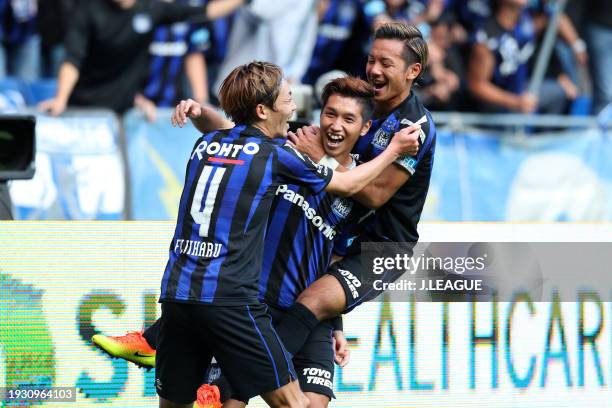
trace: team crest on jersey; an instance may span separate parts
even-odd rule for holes
[[[388,134],[381,126],[381,128],[377,130],[371,143],[373,146],[381,150],[385,149],[387,146],[389,142],[390,136],[389,132]]]
[[[332,211],[335,215],[341,219],[344,219],[350,214],[353,204],[352,200],[345,198],[336,198],[332,205]]]
[[[379,129],[377,130],[371,143],[375,148],[382,150],[386,148],[388,144],[392,134],[394,133],[395,125],[397,121],[393,115],[392,115],[384,121]]]

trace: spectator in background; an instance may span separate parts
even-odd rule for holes
[[[341,64],[339,58],[346,46],[347,42],[351,36],[360,11],[360,5],[359,0],[320,0],[317,11],[318,21],[317,38],[308,69],[302,80],[303,83],[314,85],[319,77],[323,74],[333,70]]]
[[[431,33],[428,41],[429,55],[429,65],[423,77],[423,88],[416,90],[429,110],[458,110],[462,99],[459,91],[463,88],[460,78],[464,77],[463,61],[460,50],[454,42],[452,33],[454,21],[450,13],[446,12],[436,21],[431,23]]]
[[[70,14],[74,8],[77,0],[39,0],[38,23],[38,27],[41,39],[42,73],[42,77],[53,78],[57,77],[61,65],[65,57],[65,53],[64,42],[68,25]]]
[[[236,11],[226,16],[216,19],[207,23],[207,25],[210,35],[210,44],[205,53],[207,73],[209,98],[211,102],[217,102],[213,86],[216,81],[222,62],[226,59],[229,37],[236,13]]]
[[[444,9],[444,0],[370,0],[365,5],[365,13],[368,17],[373,31],[381,25],[388,22],[397,21],[419,26],[423,29],[426,24],[438,20]],[[430,30],[425,29],[426,37]]]
[[[32,81],[38,79],[40,75],[40,37],[36,29],[37,19],[37,0],[0,0],[0,42],[0,78],[7,76],[14,76],[24,80]]]
[[[280,66],[289,82],[299,83],[306,72],[311,58],[316,39],[317,29],[317,16],[316,9],[318,0],[253,0],[248,5],[239,10],[235,17],[229,40],[227,57],[221,66],[214,89],[219,90],[221,81],[237,66],[255,60],[268,61]]]
[[[202,105],[208,102],[208,88],[206,62],[204,56],[204,52],[210,45],[210,33],[203,23],[178,22],[171,25],[164,25],[156,28],[153,42],[149,45],[150,62],[148,79],[141,94],[137,94],[134,104],[143,111],[149,121],[154,122],[157,116],[156,107],[173,107],[181,100],[190,97]],[[203,6],[204,1],[178,0],[177,3]],[[189,85],[189,90],[186,91],[185,77]]]
[[[510,111],[528,113],[538,111],[542,113],[561,113],[565,107],[563,102],[565,97],[563,88],[554,80],[545,80],[537,96],[527,93],[529,62],[535,51],[535,29],[533,21],[526,9],[527,0],[498,0],[497,7],[494,16],[488,20],[481,29],[477,30],[468,69],[468,86],[471,93],[479,103],[477,110],[488,112],[501,112]]]
[[[185,5],[160,1],[126,0],[88,0],[79,2],[71,21],[66,40],[66,60],[61,66],[58,78],[58,90],[55,98],[41,103],[38,107],[55,115],[61,114],[68,104],[75,106],[102,107],[111,109],[118,113],[122,113],[132,106],[136,95],[141,90],[148,71],[148,47],[153,39],[153,31],[156,26],[183,21],[200,22],[226,15],[242,5],[245,0],[220,0],[210,3],[206,7]]]
[[[586,33],[591,60],[590,67],[593,85],[593,112],[597,114],[610,103],[612,103],[612,6],[609,0],[591,0],[587,9],[586,22],[587,20]]]

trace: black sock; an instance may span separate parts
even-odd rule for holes
[[[144,331],[143,336],[151,348],[156,349],[157,343],[157,338],[159,330],[159,324],[160,320],[159,319],[155,321],[156,322]]]
[[[313,313],[303,305],[299,303],[295,303],[287,312],[280,322],[276,327],[276,331],[288,352],[293,356],[301,349],[309,336],[311,331],[319,322]]]

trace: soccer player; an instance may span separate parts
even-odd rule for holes
[[[375,32],[366,67],[367,78],[375,90],[375,107],[373,124],[368,133],[358,141],[352,152],[364,163],[384,153],[399,130],[415,123],[422,123],[420,141],[422,145],[417,155],[399,160],[387,168],[369,186],[352,197],[367,207],[377,210],[364,224],[362,231],[348,248],[348,256],[331,266],[328,274],[319,279],[301,293],[296,304],[289,309],[284,319],[277,327],[277,331],[288,351],[293,354],[299,350],[312,329],[322,320],[349,312],[359,305],[378,296],[381,292],[374,289],[372,271],[361,266],[360,242],[384,242],[416,243],[418,239],[417,227],[428,190],[433,162],[436,135],[433,120],[412,90],[412,86],[419,78],[427,63],[428,49],[420,31],[414,26],[396,22],[382,25]],[[316,161],[323,160],[329,163],[322,148],[322,136],[318,129],[310,127],[302,129],[290,137],[298,149],[306,153]],[[393,282],[402,274],[386,272],[376,278],[386,282]]]
[[[265,256],[260,284],[260,299],[270,306],[274,324],[282,318],[286,309],[294,303],[299,293],[325,271],[330,263],[332,244],[344,226],[361,214],[352,201],[326,193],[310,194],[298,185],[280,185],[276,190],[265,240],[264,251]],[[320,118],[322,132],[326,139],[324,147],[326,154],[348,167],[354,167],[354,162],[349,153],[356,141],[368,131],[373,107],[373,88],[363,80],[348,77],[334,80],[325,87],[322,98],[324,104]],[[342,365],[347,361],[346,341],[341,330],[334,330],[332,339],[332,324],[324,320],[313,332],[304,346],[293,359],[301,387],[310,401],[310,407],[325,407],[333,396],[333,365],[334,355],[332,343],[336,344],[337,362]],[[152,362],[159,325],[159,321],[144,332],[144,338],[137,333],[116,337],[94,336],[94,342],[111,355],[138,361],[139,357],[133,355],[130,345],[139,347],[141,353],[150,353],[151,357],[138,363],[145,365]]]
[[[272,407],[303,407],[309,404],[295,381],[296,375],[272,326],[265,306],[258,301],[259,281],[263,259],[264,233],[274,193],[283,182],[307,187],[314,194],[324,191],[348,197],[361,190],[402,154],[415,149],[416,131],[405,133],[393,139],[385,150],[376,158],[347,172],[333,172],[327,166],[316,165],[307,157],[274,138],[287,133],[287,121],[296,108],[280,68],[270,63],[254,62],[235,68],[225,80],[220,91],[221,107],[237,125],[230,129],[212,132],[198,139],[187,166],[184,190],[180,200],[177,224],[161,286],[162,315],[160,322],[156,363],[156,385],[161,407],[191,406],[202,375],[212,356],[216,358],[228,380],[233,386],[238,400],[245,401],[258,394]]]

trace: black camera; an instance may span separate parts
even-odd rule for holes
[[[0,115],[0,181],[19,179],[31,179],[34,175],[35,169],[34,165],[35,153],[35,128],[36,120],[35,116],[29,115]]]

